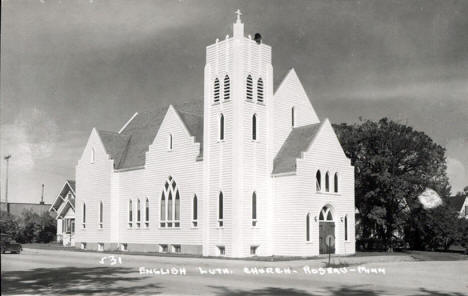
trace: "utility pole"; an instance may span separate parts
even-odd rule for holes
[[[9,162],[10,157],[11,159],[11,154],[8,155],[3,158],[6,160],[6,175],[5,192],[5,201],[7,213],[9,213],[8,195],[8,180]]]
[[[42,191],[40,204],[43,205],[44,203],[44,184],[42,184]]]

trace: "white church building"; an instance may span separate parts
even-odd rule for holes
[[[320,120],[294,70],[290,71],[274,91],[271,47],[263,43],[258,33],[254,39],[245,35],[239,12],[233,27],[233,36],[227,36],[206,48],[206,64],[204,70],[204,98],[200,103],[168,106],[155,111],[135,113],[118,132],[93,129],[76,169],[76,221],[75,246],[84,249],[186,253],[210,256],[244,257],[251,256],[315,256],[328,251],[327,242],[332,238],[331,252],[344,255],[355,253],[354,168],[346,156],[328,119]]]

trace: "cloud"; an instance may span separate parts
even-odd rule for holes
[[[46,113],[36,108],[33,108],[20,112],[13,123],[9,124],[3,124],[0,128],[2,138],[0,143],[2,154],[12,154],[12,158],[10,162],[10,167],[28,171],[33,169],[36,162],[43,159],[50,157],[54,151],[58,135],[58,126]]]

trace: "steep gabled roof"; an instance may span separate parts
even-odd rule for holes
[[[319,123],[293,128],[274,159],[273,168],[273,174],[278,174],[292,172],[296,171],[296,160],[301,157],[301,154],[306,151],[309,147],[311,143],[318,133],[322,124]]]
[[[145,165],[146,157],[146,153],[153,142],[158,132],[164,118],[168,110],[169,106],[155,110],[142,112],[135,114],[132,118],[122,129],[120,133],[104,131],[98,131],[107,152],[114,161],[114,165],[115,169],[124,169],[137,167]],[[194,103],[187,103],[173,106],[179,115],[192,136],[194,136],[196,142],[200,143],[200,156],[202,156],[203,142],[203,107],[202,102],[196,102]]]
[[[75,181],[73,180],[66,180],[66,181],[60,192],[53,203],[52,204],[49,209],[49,211],[52,211],[57,212],[65,201],[67,200],[66,198],[68,191],[70,191],[72,195],[71,199],[68,199],[67,204],[71,204],[70,205],[73,209],[75,205]]]
[[[97,131],[107,153],[114,162],[115,167],[118,167],[121,162],[123,158],[131,136],[119,134],[115,132],[109,131],[97,130]]]

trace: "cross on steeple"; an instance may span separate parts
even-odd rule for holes
[[[238,9],[234,12],[237,14],[237,22],[241,22],[240,16],[243,14],[241,13],[240,9]]]

